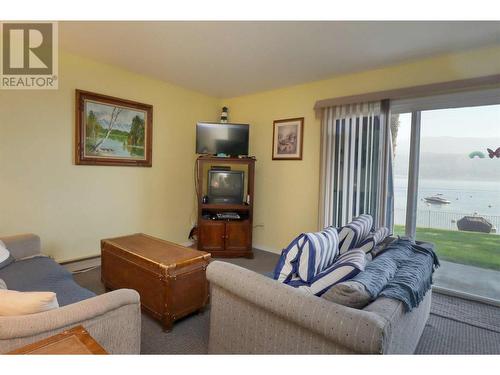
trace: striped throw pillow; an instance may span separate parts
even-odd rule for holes
[[[362,250],[367,254],[371,252],[375,247],[377,245],[385,239],[390,233],[389,234],[389,229],[385,227],[380,227],[377,231],[370,233],[366,239],[359,244],[358,248]]]
[[[296,271],[297,263],[298,258],[300,250],[302,246],[306,240],[306,236],[303,234],[301,234],[290,243],[287,248],[282,251],[280,258],[275,268],[273,275],[274,279],[284,283],[288,282]]]
[[[371,215],[366,214],[362,214],[353,220],[353,221],[342,228],[339,233],[339,253],[342,254],[351,249],[356,248],[364,241],[369,234],[372,228],[373,224],[373,219]]]
[[[382,254],[386,251],[387,246],[400,237],[387,236],[384,240],[375,246],[371,253],[372,257],[373,258],[374,258]]]
[[[309,282],[319,273],[333,264],[338,255],[338,245],[339,241],[338,236],[338,230],[334,227],[328,227],[319,232],[305,234],[306,238],[300,250],[298,261],[297,273],[301,280],[305,282]]]
[[[314,277],[310,283],[305,283],[301,281],[290,281],[289,285],[296,287],[305,292],[319,296],[321,295],[334,285],[349,280],[360,272],[363,271],[366,263],[365,254],[361,249],[353,249],[340,256],[335,263]]]

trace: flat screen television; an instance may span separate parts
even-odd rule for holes
[[[234,171],[208,170],[208,203],[243,204],[244,186],[244,171]]]
[[[232,124],[228,123],[224,124],[217,123],[199,122],[196,128],[196,153],[201,154],[209,154],[216,155],[222,153],[231,156],[248,155],[249,133],[249,124]]]

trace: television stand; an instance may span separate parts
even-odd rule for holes
[[[198,211],[198,237],[197,248],[203,251],[210,252],[213,257],[242,257],[253,258],[252,245],[253,212],[254,192],[254,178],[255,158],[225,158],[205,156],[200,156],[196,162],[197,171],[196,175]],[[228,167],[232,170],[243,171],[245,178],[244,182],[245,190],[244,196],[247,201],[246,203],[203,203],[203,196],[207,195],[208,171],[214,166]],[[228,214],[237,214],[239,218]]]

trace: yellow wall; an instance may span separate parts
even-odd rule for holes
[[[60,56],[60,89],[53,91],[0,91],[0,235],[34,231],[41,235],[45,252],[62,261],[98,254],[100,238],[141,231],[177,242],[184,242],[194,219],[194,194],[193,173],[196,120],[217,120],[221,104],[229,105],[231,121],[251,123],[250,152],[257,157],[254,246],[278,252],[299,232],[315,230],[317,225],[319,165],[319,120],[314,117],[313,106],[316,100],[359,93],[500,73],[500,47],[496,47],[414,62],[241,97],[219,100],[107,65],[62,52]],[[77,166],[73,164],[74,112],[74,92],[76,88],[143,102],[154,105],[153,168]],[[272,120],[305,116],[304,157],[302,161],[271,161]]]
[[[462,53],[432,58],[360,73],[341,76],[332,79],[234,98],[223,99],[220,104],[229,106],[230,121],[250,123],[251,153],[257,157],[256,170],[255,215],[254,246],[277,252],[300,232],[316,230],[318,214],[320,123],[315,117],[313,106],[317,100],[334,97],[467,78],[500,73],[500,46]],[[275,161],[271,160],[273,120],[305,116],[304,133],[304,152],[302,161]]]
[[[41,236],[45,252],[60,260],[73,259],[98,254],[102,238],[141,231],[177,242],[185,242],[193,220],[195,203],[193,177],[195,138],[195,123],[199,120],[215,121],[219,113],[219,103],[217,99],[103,64],[61,52],[59,67],[59,90],[39,90],[0,91],[0,235],[34,231]],[[74,136],[74,97],[76,88],[146,103],[154,106],[153,123],[153,168],[86,166],[77,166],[73,164]]]

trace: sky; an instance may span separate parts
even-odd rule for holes
[[[110,115],[112,111],[114,106],[96,103],[90,101],[86,101],[86,106],[87,114],[91,109],[96,116],[98,122],[101,126],[106,127],[110,118]],[[129,131],[131,127],[133,116],[134,118],[137,114],[140,118],[144,119],[145,112],[136,110],[129,108],[122,108],[124,109],[118,116],[116,123],[116,128],[123,130]]]
[[[445,136],[462,137],[493,138],[500,138],[500,105],[494,105],[490,106],[469,107],[453,109],[446,109],[427,111],[422,111],[421,118],[421,137],[441,137]],[[411,114],[400,114],[400,128],[398,132],[398,140],[404,141],[408,141],[410,137]]]

